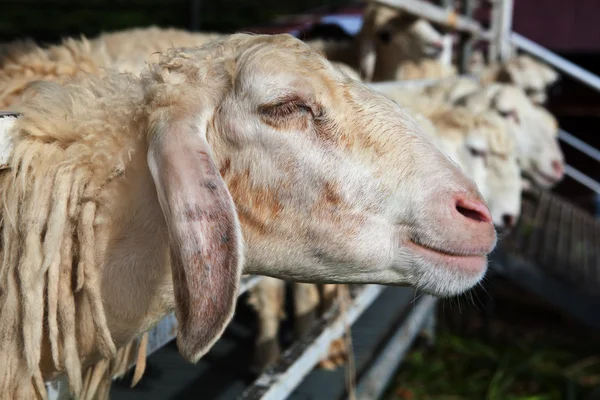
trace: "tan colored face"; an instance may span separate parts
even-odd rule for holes
[[[485,272],[485,255],[494,247],[496,239],[489,212],[474,184],[438,151],[413,122],[396,104],[346,76],[302,43],[286,35],[276,37],[254,37],[256,45],[236,56],[227,80],[231,85],[216,108],[207,135],[221,173],[235,202],[247,246],[245,271],[302,281],[323,282],[365,282],[389,284],[411,284],[440,295],[459,293],[475,284]]]

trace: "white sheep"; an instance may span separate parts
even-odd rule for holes
[[[19,99],[23,91],[33,82],[37,80],[55,81],[60,82],[69,78],[90,73],[100,75],[104,73],[102,66],[107,63],[102,54],[94,54],[87,39],[83,38],[78,40],[71,38],[65,39],[59,44],[43,48],[36,45],[31,41],[14,41],[3,46],[0,67],[0,108],[6,108]]]
[[[194,32],[173,28],[161,28],[154,26],[135,28],[103,33],[97,37],[90,40],[91,51],[95,54],[101,54],[105,67],[124,72],[139,74],[146,66],[148,62],[156,61],[160,52],[172,47],[198,46],[225,35],[209,32]]]
[[[171,28],[151,27],[129,29],[102,34],[95,38],[89,39],[83,36],[78,39],[66,38],[58,44],[45,47],[39,46],[29,40],[20,40],[0,46],[0,107],[5,108],[14,103],[31,82],[39,80],[62,82],[67,79],[81,75],[92,74],[103,76],[108,69],[139,74],[149,62],[156,60],[160,52],[170,47],[197,46],[222,36],[216,33],[194,32]]]
[[[349,65],[361,72],[363,80],[369,82],[402,79],[415,79],[419,77],[438,78],[455,75],[456,69],[439,61],[444,49],[444,36],[436,31],[428,21],[414,16],[404,11],[393,9],[370,1],[365,9],[362,28],[354,40],[342,41],[313,39],[307,41],[308,44],[322,52],[332,61],[339,61]]]
[[[556,82],[559,77],[558,73],[553,69],[547,65],[538,61],[527,55],[519,55],[503,63],[494,63],[478,73],[481,82],[485,85],[493,83],[493,82],[514,84],[522,88],[533,102],[537,104],[543,104],[547,99],[547,88]]]
[[[174,309],[178,319],[178,348],[184,357],[195,363],[219,338],[232,316],[241,272],[314,283],[348,283],[409,284],[434,295],[451,296],[473,287],[486,272],[487,256],[497,242],[488,209],[473,183],[437,149],[397,105],[344,74],[303,43],[289,35],[252,35],[236,34],[199,47],[170,49],[139,76],[110,73],[104,78],[88,76],[63,85],[40,81],[24,94],[16,109],[21,115],[7,133],[13,145],[8,168],[0,178],[2,197],[2,267],[0,271],[0,356],[7,367],[0,370],[0,390],[19,398],[44,397],[44,381],[67,373],[73,394],[82,388],[81,368],[109,357]]]
[[[508,84],[491,84],[462,98],[459,102],[475,112],[481,112],[487,110],[492,110],[498,113],[507,123],[516,143],[519,163],[523,174],[532,179],[537,186],[548,188],[557,184],[564,177],[564,157],[557,140],[556,136],[550,133],[547,118],[543,118],[541,110],[532,103],[521,88]]]

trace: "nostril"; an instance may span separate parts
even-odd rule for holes
[[[562,176],[564,171],[564,170],[563,166],[561,162],[557,160],[553,160],[555,161],[552,161],[552,168],[556,175],[558,176]]]
[[[456,209],[459,213],[467,218],[480,222],[484,222],[488,223],[492,221],[492,218],[489,211],[486,206],[482,203],[478,201],[466,200],[468,199],[460,198],[456,202]]]
[[[504,225],[505,228],[509,228],[514,227],[516,220],[515,215],[505,214],[502,217],[502,218]]]

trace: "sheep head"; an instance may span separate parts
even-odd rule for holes
[[[439,32],[427,21],[411,14],[388,7],[370,2],[365,9],[362,28],[358,34],[359,64],[365,81],[392,80],[396,78],[398,68],[401,61],[417,61],[423,59],[438,59],[444,50],[443,35]]]
[[[488,204],[494,224],[498,229],[506,230],[512,228],[518,220],[521,208],[521,171],[518,164],[515,141],[510,133],[504,120],[494,112],[488,110],[476,116],[476,128],[479,135],[485,138],[486,146],[487,194],[485,198]]]
[[[345,75],[306,45],[288,35],[266,36],[235,35],[197,49],[179,49],[168,52],[150,74],[157,84],[151,90],[160,111],[150,124],[167,132],[174,115],[186,122],[187,131],[170,131],[197,141],[205,137],[211,156],[235,204],[245,241],[245,272],[307,282],[326,283],[354,282],[413,285],[440,295],[459,293],[475,284],[485,272],[485,255],[495,246],[495,235],[487,209],[475,185],[422,134],[417,126],[397,105]],[[160,82],[168,82],[174,96],[166,96],[167,88]]]
[[[505,120],[516,143],[519,165],[523,174],[533,179],[536,185],[545,188],[553,186],[562,179],[564,171],[564,158],[555,136],[548,132],[549,126],[548,119],[543,117],[539,110],[520,87],[510,84],[491,84],[460,99],[459,103],[476,112],[491,110],[495,112]]]

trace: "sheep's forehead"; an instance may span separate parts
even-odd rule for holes
[[[488,148],[488,144],[485,137],[481,135],[479,131],[476,130],[471,132],[466,136],[465,144],[470,147],[480,150],[486,151]]]
[[[348,79],[342,72],[316,53],[276,51],[269,51],[261,51],[248,55],[238,63],[236,81],[236,91],[247,95],[256,102],[268,103],[278,98],[293,94],[312,100],[318,98],[327,103],[327,98],[333,98]]]
[[[497,100],[496,100],[497,108],[501,110],[511,110],[516,108],[520,111],[524,110],[520,107],[525,107],[529,104],[526,96],[524,92],[519,88],[513,85],[505,85],[499,89]]]
[[[478,130],[481,136],[484,137],[488,147],[491,151],[500,155],[507,155],[513,152],[515,144],[513,139],[503,121],[494,115],[486,115],[481,116],[478,122],[479,128]]]

